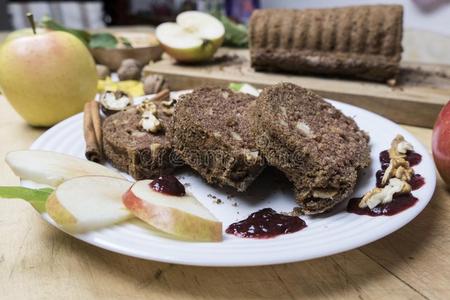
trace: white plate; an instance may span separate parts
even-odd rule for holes
[[[359,126],[370,134],[372,165],[362,174],[354,194],[359,197],[375,185],[375,171],[381,167],[378,158],[379,152],[388,148],[396,134],[402,134],[423,157],[422,162],[415,168],[416,172],[424,176],[426,181],[425,186],[413,193],[419,200],[414,206],[394,216],[388,217],[383,216],[379,217],[362,216],[345,212],[345,203],[331,213],[315,217],[303,217],[309,227],[298,232],[264,240],[239,238],[226,234],[222,243],[195,243],[169,239],[148,230],[142,222],[135,220],[88,233],[73,235],[78,239],[108,250],[140,258],[172,263],[205,266],[244,266],[278,264],[305,260],[330,255],[359,247],[381,238],[404,226],[420,213],[430,200],[434,191],[436,181],[434,164],[425,147],[409,133],[394,123],[371,112],[346,104],[329,101],[347,115],[354,117]],[[238,195],[232,199],[227,199],[227,191],[207,185],[201,178],[189,171],[179,175],[183,183],[190,182],[189,190],[218,218],[223,222],[224,229],[233,222],[245,218],[251,213],[266,207],[270,207],[278,211],[290,212],[295,205],[294,197],[288,187],[278,184],[276,179],[270,173],[266,173],[254,183],[248,192]],[[78,114],[54,126],[37,139],[31,148],[49,150],[84,157],[84,144],[82,128],[82,115]],[[216,204],[208,194],[218,196],[224,204]],[[42,214],[45,220],[56,226],[54,222],[47,214]],[[34,186],[29,181],[23,185]]]

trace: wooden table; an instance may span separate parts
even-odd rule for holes
[[[361,248],[337,255],[305,262],[263,267],[239,268],[206,268],[175,265],[142,260],[108,252],[72,238],[48,224],[26,203],[21,201],[1,199],[0,204],[0,299],[7,299],[146,299],[241,299],[262,298],[273,299],[313,298],[380,299],[384,297],[394,299],[448,299],[450,295],[450,197],[439,177],[436,193],[431,202],[423,212],[407,226],[383,239]],[[0,96],[0,185],[16,185],[20,182],[2,160],[7,151],[27,148],[44,131],[27,126],[4,99]],[[404,126],[430,148],[431,129]]]

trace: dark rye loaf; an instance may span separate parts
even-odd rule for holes
[[[307,214],[315,214],[325,212],[343,200],[350,196],[357,181],[358,170],[368,166],[370,162],[369,137],[359,129],[354,120],[346,116],[319,96],[312,92],[290,83],[282,83],[264,89],[257,100],[256,120],[254,129],[257,137],[257,146],[262,152],[269,164],[274,166],[283,172],[294,185],[296,193],[296,198],[301,212]]]
[[[165,134],[167,126],[172,117],[161,112],[161,105],[160,101],[155,101],[158,111],[157,117],[161,121],[162,129],[157,133],[150,133],[142,130],[139,125],[142,115],[136,107],[133,107],[117,113],[106,118],[102,127],[104,152],[110,162],[118,169],[129,174],[137,180],[155,178],[161,175],[170,174],[180,162],[173,150]]]
[[[325,9],[290,10],[286,9],[264,9],[254,11],[249,22],[251,65],[257,70],[282,71],[304,74],[342,75],[376,81],[386,81],[390,79],[395,79],[399,71],[399,65],[402,49],[401,45],[402,35],[403,8],[399,5],[375,5],[371,6],[359,6]]]
[[[209,183],[221,186],[230,186],[235,188],[239,191],[244,191],[262,171],[265,165],[264,160],[257,149],[250,122],[255,102],[255,97],[242,93],[236,93],[229,89],[219,88],[201,88],[182,96],[178,101],[169,132],[169,137],[178,155],[191,167],[195,170]]]

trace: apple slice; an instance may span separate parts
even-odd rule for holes
[[[154,191],[149,185],[152,180],[143,180],[135,183],[127,193],[123,197],[123,204],[136,216],[153,227],[180,239],[196,241],[207,241],[214,242],[222,240],[222,223],[215,218],[202,204],[191,195],[179,196],[174,196]]]
[[[78,233],[109,226],[132,217],[132,215],[124,206],[122,202],[122,196],[132,185],[132,183],[124,179],[102,176],[83,176],[68,180],[59,185],[53,193],[49,197],[46,203],[46,208],[47,212],[54,221],[68,231]]]
[[[210,59],[223,42],[225,31],[223,24],[216,18],[206,13],[195,11],[187,11],[178,15],[176,19],[176,23],[168,22],[159,25],[156,30],[156,35],[164,50],[178,61],[183,62],[195,62],[204,61]]]
[[[68,179],[81,176],[92,175],[111,176],[109,177],[123,178],[119,173],[102,165],[72,156],[50,151],[32,150],[22,150],[7,153],[5,160],[15,174],[23,179],[30,180],[35,182],[49,185],[55,187]]]

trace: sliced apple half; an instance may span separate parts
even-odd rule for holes
[[[126,209],[122,202],[122,196],[132,185],[132,183],[124,179],[102,176],[83,176],[68,180],[59,185],[46,202],[46,208],[47,212],[54,221],[66,230],[71,232],[78,233],[109,226],[127,219],[133,216],[128,209]]]
[[[114,177],[119,178],[123,178],[119,173],[102,165],[72,156],[50,151],[32,150],[22,150],[7,153],[5,160],[15,174],[23,179],[30,180],[35,182],[49,185],[55,187],[67,180],[76,177],[90,175],[97,175]]]
[[[168,22],[159,25],[156,30],[156,36],[164,50],[170,55],[178,61],[183,62],[197,62],[209,60],[221,45],[223,41],[225,32],[223,24],[216,18],[206,13],[195,11],[186,11],[178,15],[176,19],[176,23]]]
[[[149,185],[152,180],[143,180],[135,183],[131,188],[123,197],[123,203],[135,216],[157,229],[180,239],[195,241],[216,242],[222,240],[222,223],[215,218],[200,202],[191,195],[187,194],[184,196],[173,196],[154,191]]]

